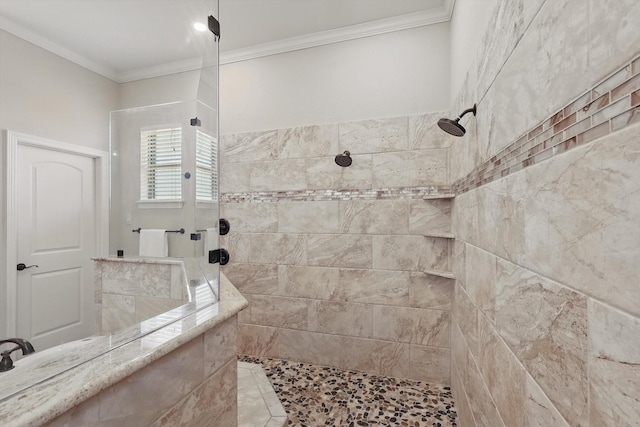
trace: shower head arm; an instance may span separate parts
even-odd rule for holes
[[[476,106],[476,104],[474,104],[472,108],[469,108],[463,111],[459,116],[457,120],[461,119],[462,117],[471,112],[472,112],[475,117],[477,111]]]

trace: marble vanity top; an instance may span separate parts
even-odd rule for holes
[[[218,303],[200,308],[192,314],[174,321],[135,340],[128,342],[101,355],[60,373],[0,401],[0,419],[5,427],[39,426],[63,413],[104,389],[114,384],[208,330],[215,327],[234,315],[247,306],[247,301],[235,288],[224,275],[220,273],[220,299]],[[94,339],[84,345],[92,346],[108,345],[109,336]],[[19,375],[28,376],[33,374],[33,370],[27,368]],[[5,380],[0,373],[0,385],[5,386]],[[14,371],[18,371],[20,367],[18,362]],[[56,365],[55,359],[48,364]]]

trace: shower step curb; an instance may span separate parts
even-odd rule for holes
[[[257,426],[274,427],[282,427],[288,424],[287,414],[278,398],[261,365],[238,361],[238,427],[253,427]]]

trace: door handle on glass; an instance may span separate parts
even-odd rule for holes
[[[38,265],[33,265],[27,266],[23,263],[19,263],[18,265],[17,263],[17,270],[20,271],[30,268],[35,267],[36,267],[37,269]]]

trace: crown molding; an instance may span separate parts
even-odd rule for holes
[[[46,38],[37,34],[30,30],[0,15],[0,29],[12,34],[17,37],[35,45],[85,68],[97,73],[115,82],[119,83],[118,78],[118,73],[114,70],[52,42]]]
[[[118,74],[116,82],[121,83],[125,83],[145,79],[157,77],[184,72],[197,70],[201,70],[203,66],[203,57],[197,57],[189,59],[167,63],[156,66],[142,68],[123,72]]]
[[[389,18],[311,34],[248,47],[220,53],[220,61],[221,65],[310,48],[362,38],[424,26],[450,21],[455,0],[445,0],[444,5],[440,8]]]
[[[227,64],[331,44],[403,30],[445,22],[451,20],[455,0],[445,0],[442,7],[429,10],[350,26],[277,41],[220,53],[220,65]],[[123,83],[177,73],[201,69],[203,59],[200,57],[122,72],[118,72],[61,46],[4,17],[0,16],[0,28],[16,36],[105,77],[117,83]]]

